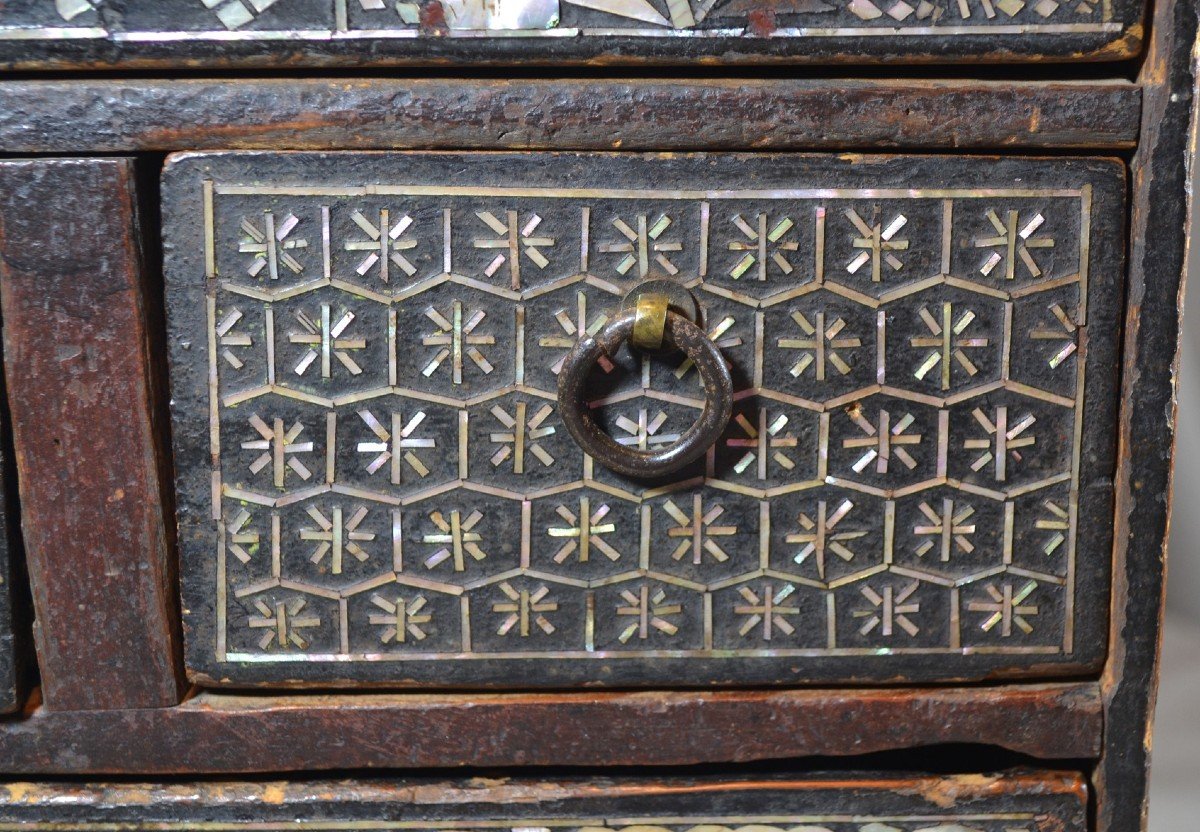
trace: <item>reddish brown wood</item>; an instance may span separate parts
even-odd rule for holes
[[[199,828],[227,830],[350,829],[408,828],[430,832],[441,829],[604,826],[631,831],[630,824],[693,832],[705,828],[743,828],[752,817],[758,830],[850,830],[909,829],[985,832],[1083,832],[1087,827],[1087,786],[1077,772],[1035,771],[952,775],[819,773],[744,779],[728,773],[683,779],[659,777],[533,780],[490,777],[452,780],[372,778],[328,780],[229,782],[16,782],[0,787],[0,827],[103,832]]]
[[[105,713],[63,714],[40,708],[22,721],[0,725],[0,772],[23,774],[125,774],[152,775],[381,768],[495,767],[518,765],[679,765],[831,755],[839,756],[950,743],[988,744],[1047,759],[1086,758],[1098,754],[1102,729],[1098,687],[1094,683],[1062,685],[1018,685],[977,688],[931,688],[725,692],[400,695],[266,696],[203,694],[175,708]]]
[[[170,706],[178,701],[177,651],[171,623],[177,618],[164,517],[157,440],[151,411],[150,364],[145,316],[146,292],[136,227],[133,161],[122,159],[13,161],[0,162],[0,302],[3,308],[5,361],[23,515],[22,521],[37,622],[35,634],[47,710]]]

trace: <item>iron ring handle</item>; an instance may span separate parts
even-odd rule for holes
[[[566,357],[559,377],[558,398],[560,415],[567,430],[584,451],[610,470],[630,477],[649,478],[674,472],[702,455],[719,439],[731,416],[733,384],[729,370],[717,346],[702,329],[682,315],[667,310],[662,335],[663,346],[681,351],[694,363],[704,386],[705,404],[699,419],[674,443],[658,451],[643,451],[619,444],[595,422],[587,402],[586,389],[587,379],[600,358],[614,356],[624,342],[633,336],[637,310],[630,309],[620,313],[595,335],[583,337]]]

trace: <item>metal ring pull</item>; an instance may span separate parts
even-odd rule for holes
[[[719,439],[731,415],[733,384],[729,370],[717,346],[701,328],[684,317],[668,309],[665,298],[641,296],[637,308],[621,312],[596,334],[582,338],[567,356],[559,377],[558,398],[560,415],[568,431],[583,450],[607,468],[629,477],[650,478],[674,472],[699,457]],[[682,351],[694,364],[704,385],[705,403],[699,419],[673,444],[656,452],[643,451],[621,445],[596,424],[587,402],[586,383],[593,368],[601,358],[614,356],[627,339],[647,349],[662,347]]]

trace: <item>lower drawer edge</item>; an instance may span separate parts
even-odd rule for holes
[[[1087,782],[1071,772],[1020,771],[997,774],[934,775],[837,773],[731,781],[727,778],[522,780],[473,778],[454,781],[370,779],[280,782],[122,783],[11,783],[0,787],[0,830],[293,830],[405,830],[433,832],[449,829],[506,832],[800,832],[1084,832],[1087,828]]]

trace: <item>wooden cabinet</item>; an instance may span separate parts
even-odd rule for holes
[[[0,300],[20,539],[1,590],[32,596],[37,684],[21,711],[0,719],[0,828],[428,828],[793,832],[1125,832],[1142,826],[1162,584],[1192,108],[1196,4],[921,2],[522,4],[515,30],[500,26],[505,4],[61,0],[8,3],[0,13],[0,61],[42,74],[0,81]],[[770,60],[824,65],[807,77],[733,67]],[[349,75],[356,67],[421,64],[422,77]],[[54,75],[54,70],[109,69],[105,77]]]

